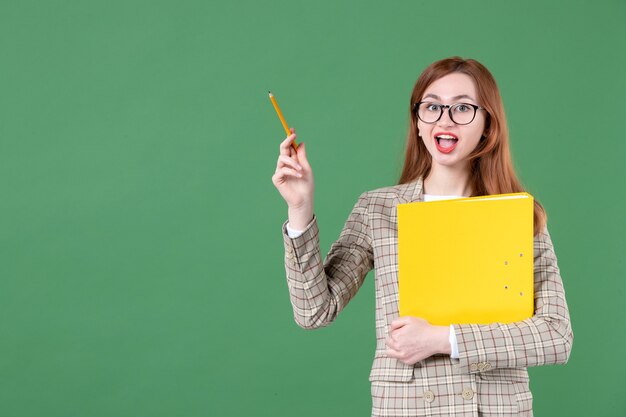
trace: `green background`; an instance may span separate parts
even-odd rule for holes
[[[536,416],[625,416],[624,235],[624,96],[626,92],[626,9],[624,1],[516,2],[486,1],[270,1],[10,1],[0,1],[0,416],[364,416],[370,413],[369,371],[374,350],[374,273],[370,273],[359,294],[331,327],[305,332],[294,324],[286,285],[281,230],[288,209],[271,182],[283,132],[266,93],[273,90],[289,122],[306,142],[316,181],[316,206],[324,254],[335,240],[360,192],[395,184],[400,174],[411,86],[430,62],[454,55],[478,59],[490,69],[500,85],[510,125],[514,163],[525,186],[545,205],[570,308],[575,340],[569,365],[530,369]]]

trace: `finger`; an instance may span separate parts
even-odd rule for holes
[[[296,136],[297,137],[295,133],[288,136],[281,143],[279,148],[280,150],[280,154],[289,156],[291,155],[289,149],[292,149],[291,143],[295,140]]]
[[[407,324],[408,324],[406,317],[400,317],[392,321],[391,326],[391,330],[399,329]]]
[[[393,349],[395,349],[396,348],[395,343],[391,338],[389,338],[385,340],[385,344],[388,348]]]
[[[389,349],[386,349],[386,354],[387,356],[392,358],[401,359],[403,356],[401,352],[391,348],[387,348]]]
[[[297,135],[295,135],[293,141],[289,143],[289,147],[290,155],[295,159],[297,159],[297,153],[294,145]],[[290,130],[292,135],[295,134],[295,128],[291,127]]]
[[[288,137],[285,138],[281,144],[281,146],[286,142],[289,146],[287,147],[292,148],[291,144],[295,138],[297,136],[295,132],[295,128],[291,128],[289,129],[291,133],[286,136]]]
[[[302,171],[303,167],[295,160],[292,158],[285,155],[280,155],[277,162],[277,167],[280,168],[285,167],[283,166],[288,166],[295,169],[299,171]]]
[[[389,332],[389,338],[392,342],[397,344],[400,336],[400,329],[394,329]]]
[[[308,169],[312,168],[311,167],[309,163],[306,151],[305,143],[303,142],[301,143],[300,143],[296,152],[298,161],[301,165]]]
[[[298,160],[298,154],[297,149],[293,146],[293,142],[291,142],[289,148],[290,156],[295,159]],[[300,146],[301,145],[297,145],[298,150]],[[295,142],[295,139],[294,140]]]
[[[286,176],[287,177],[291,177],[302,178],[302,174],[299,172],[293,169],[287,167],[283,167],[278,169],[277,169],[274,175],[277,181],[278,180],[284,180]]]

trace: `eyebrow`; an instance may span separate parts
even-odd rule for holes
[[[452,100],[457,100],[463,98],[467,98],[473,101],[477,101],[476,100],[468,95],[462,94],[464,95],[460,95],[453,97],[452,96]],[[434,94],[427,94],[427,95],[422,98],[424,98],[431,97],[437,100],[441,100],[441,97],[438,96]]]

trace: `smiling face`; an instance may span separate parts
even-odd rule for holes
[[[481,137],[485,132],[485,126],[487,113],[483,110],[477,110],[474,120],[466,125],[458,125],[450,119],[447,107],[438,121],[431,124],[418,120],[418,133],[432,157],[432,168],[437,170],[441,167],[469,169],[467,158],[478,145]],[[463,73],[452,73],[438,79],[428,86],[420,101],[429,101],[437,104],[450,105],[460,103],[467,103],[479,106],[482,104],[477,101],[477,92],[474,82],[471,77]]]

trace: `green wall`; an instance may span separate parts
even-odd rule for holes
[[[622,1],[390,1],[209,1],[0,1],[0,416],[367,416],[370,411],[369,371],[374,348],[374,276],[371,272],[359,294],[331,327],[315,331],[301,330],[293,321],[284,272],[281,226],[287,215],[286,205],[271,183],[283,131],[266,95],[273,90],[289,122],[306,143],[316,179],[316,206],[324,254],[336,239],[359,193],[396,183],[400,172],[410,91],[418,75],[430,62],[453,55],[478,59],[490,69],[500,85],[510,124],[514,161],[525,186],[545,205],[567,295],[576,340],[568,366],[530,369],[536,416],[624,416],[625,291],[624,98],[626,91],[626,4]]]

